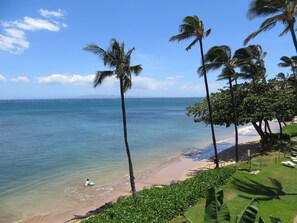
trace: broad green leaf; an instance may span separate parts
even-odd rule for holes
[[[218,222],[216,223],[229,223],[231,219],[229,210],[226,204],[223,204],[223,197],[224,197],[222,188],[217,190],[213,188],[209,188],[206,200],[205,212],[204,221],[206,223]]]
[[[254,223],[256,219],[258,211],[259,201],[255,199],[254,198],[241,214],[237,215],[236,222],[237,223]]]
[[[282,221],[278,218],[274,218],[276,217],[269,216],[270,220],[270,223],[282,223]]]

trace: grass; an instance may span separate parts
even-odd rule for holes
[[[252,169],[261,171],[256,175],[252,175],[245,171],[249,165],[245,163],[239,163],[239,169],[227,183],[227,184],[222,187],[225,195],[224,202],[228,205],[231,215],[231,222],[235,222],[236,215],[238,214],[248,205],[252,198],[257,197],[260,201],[259,215],[266,221],[269,222],[269,215],[280,218],[284,222],[288,223],[293,222],[293,220],[297,214],[297,168],[289,168],[281,165],[281,161],[286,160],[282,155],[280,158],[278,151],[264,156],[255,157],[252,161]],[[205,199],[201,199],[193,206],[188,209],[185,213],[186,218],[183,216],[178,217],[170,221],[170,223],[179,223],[186,222],[186,219],[194,223],[199,223],[203,222],[204,215]]]
[[[297,136],[297,124],[289,124],[291,125],[284,126],[283,129],[283,134],[286,135],[290,136],[291,137]]]

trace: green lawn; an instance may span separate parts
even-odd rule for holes
[[[232,218],[231,222],[235,222],[235,217],[248,205],[252,198],[257,197],[260,201],[260,207],[258,216],[262,216],[266,222],[269,222],[269,215],[280,218],[283,223],[292,223],[297,213],[297,168],[289,168],[281,165],[281,161],[286,160],[283,156],[279,159],[279,153],[276,152],[269,155],[257,157],[253,159],[252,169],[260,169],[260,172],[256,175],[252,175],[243,170],[238,170],[223,188],[225,197],[224,202],[228,205]],[[186,211],[185,215],[190,222],[197,223],[203,223],[205,199],[201,199],[197,204],[191,207]],[[180,223],[185,222],[186,218],[181,216],[172,220],[171,223]],[[247,169],[249,165],[245,163],[240,163],[239,168]]]

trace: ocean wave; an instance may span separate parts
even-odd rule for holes
[[[256,133],[254,128],[253,125],[246,125],[248,126],[239,127],[238,130],[238,135],[243,136],[253,136],[258,134]]]

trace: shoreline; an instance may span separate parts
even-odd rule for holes
[[[185,180],[204,170],[215,168],[215,166],[210,156],[209,159],[198,160],[183,156],[184,155],[178,155],[172,158],[159,167],[141,174],[135,180],[136,187],[137,191],[157,185],[169,185],[172,181],[176,182]],[[45,215],[35,216],[24,221],[26,223],[41,223],[39,222],[47,223],[58,222],[77,223],[97,213],[105,205],[109,205],[117,201],[122,197],[130,194],[130,185],[128,179],[126,182],[115,185],[113,191],[105,196],[102,201],[96,205],[89,205],[82,207],[78,207],[74,209],[60,213]],[[259,141],[259,137],[253,137],[246,141],[239,144],[240,155],[239,155],[243,160],[247,153],[247,149],[251,149],[251,154],[257,154],[261,148]],[[220,166],[225,166],[227,165],[234,164],[235,145],[225,149],[219,153]]]
[[[184,180],[193,176],[198,173],[207,169],[210,169],[215,167],[210,154],[207,158],[197,159],[197,155],[202,155],[194,152],[194,153],[176,155],[163,162],[157,167],[147,171],[137,174],[135,181],[137,191],[157,185],[169,185],[172,181],[175,182]],[[130,194],[130,187],[129,178],[124,179],[113,184],[113,189],[102,197],[100,197],[100,202],[97,202],[87,205],[85,203],[70,210],[64,210],[64,212],[34,216],[20,222],[29,223],[41,223],[39,222],[48,223],[57,222],[77,223],[99,212],[104,206],[108,206],[125,196]],[[249,126],[248,133],[249,131],[248,137],[244,134],[240,135],[239,148],[239,156],[241,160],[245,160],[247,157],[247,150],[250,149],[252,156],[259,154],[262,150],[259,141],[260,137],[255,135],[255,130]],[[224,166],[235,163],[234,159],[235,155],[235,148],[234,143],[230,145],[230,138],[226,138],[226,139],[220,141],[231,146],[221,148],[221,151],[218,151],[220,166]],[[273,132],[277,131],[279,130],[278,129],[273,121],[271,127]],[[97,195],[95,190],[93,194]]]

